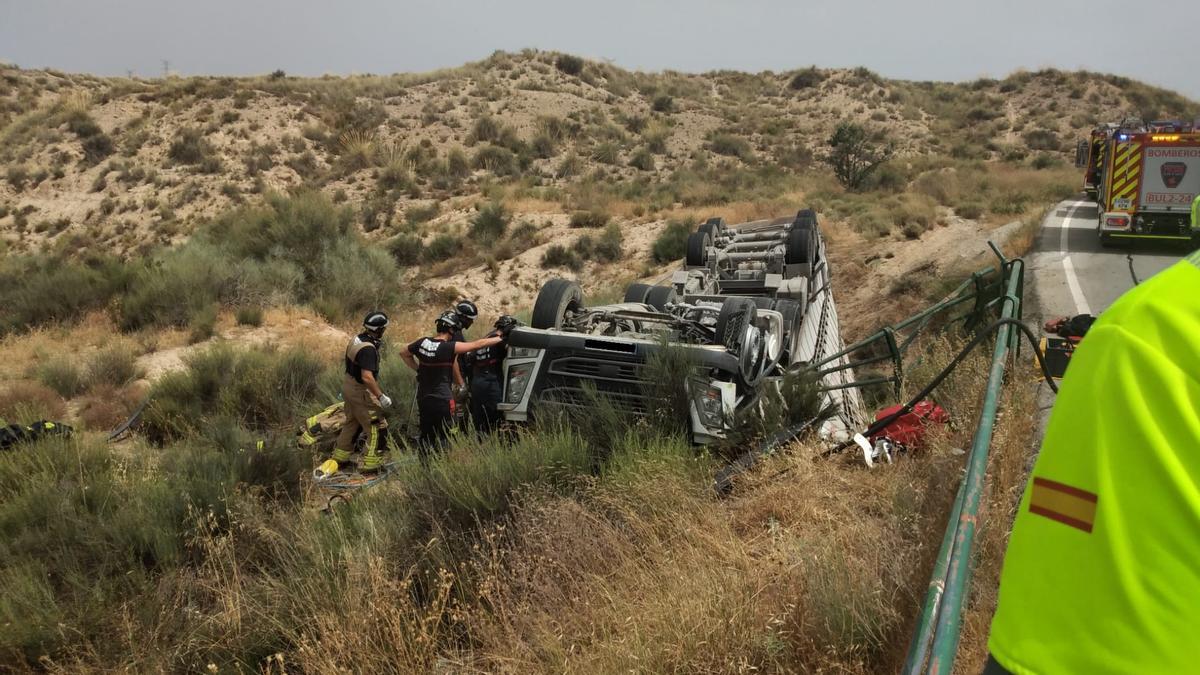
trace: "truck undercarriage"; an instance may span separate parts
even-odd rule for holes
[[[842,349],[830,287],[830,274],[814,212],[805,209],[794,217],[729,226],[719,219],[709,219],[688,237],[685,264],[665,285],[631,284],[620,303],[587,307],[578,283],[554,278],[542,288],[534,305],[530,327],[511,332],[506,370],[504,402],[499,406],[508,421],[530,421],[549,405],[585,410],[598,395],[627,414],[646,415],[661,403],[650,363],[670,349],[684,356],[688,367],[681,377],[688,401],[688,432],[693,442],[705,444],[725,437],[737,419],[751,411],[791,373]],[[825,375],[833,383],[823,397],[835,413],[822,429],[826,436],[843,439],[862,419],[859,391],[836,386],[853,378],[848,367]]]

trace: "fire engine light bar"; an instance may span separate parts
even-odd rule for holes
[[[1176,134],[1171,135],[1152,135],[1152,141],[1159,142],[1172,142],[1180,140],[1180,135]]]

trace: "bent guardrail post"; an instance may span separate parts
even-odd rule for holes
[[[904,669],[904,673],[951,673],[958,645],[962,611],[971,575],[971,557],[990,447],[1013,327],[1005,323],[998,331],[979,422],[968,458],[965,476],[960,487],[961,497],[952,509],[945,536],[953,535],[945,566],[936,565],[930,583],[930,587]],[[1002,298],[1001,318],[1015,318],[1021,314],[1024,262],[1018,258],[1007,262],[997,250],[997,254],[1008,271],[1007,292]],[[928,667],[924,663],[926,651],[929,656]]]

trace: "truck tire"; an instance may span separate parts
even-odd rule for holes
[[[530,324],[532,328],[545,329],[556,329],[562,327],[567,310],[573,311],[582,308],[582,291],[577,282],[559,278],[549,280],[540,290],[533,308]]]
[[[697,231],[709,234],[710,238],[715,241],[717,237],[724,229],[724,220],[719,217],[713,217],[708,219],[698,227]]]
[[[653,286],[649,288],[644,302],[649,305],[660,311],[665,311],[667,303],[677,303],[678,297],[674,286]]]
[[[785,365],[790,365],[791,361],[795,356],[793,352],[798,343],[799,337],[800,320],[802,316],[802,307],[800,303],[794,300],[780,299],[775,301],[772,308],[783,316],[784,335]]]
[[[757,317],[757,308],[753,299],[741,297],[732,297],[725,300],[719,313],[715,328],[716,341],[724,346],[731,352],[736,354],[740,350],[743,332],[746,325],[755,321]]]
[[[814,254],[815,250],[814,231],[810,225],[796,225],[790,228],[786,242],[785,264],[815,264]]]
[[[654,287],[648,284],[638,283],[633,283],[628,286],[622,302],[631,303],[645,303],[647,295]]]
[[[794,222],[797,225],[808,225],[815,228],[817,225],[817,216],[815,210],[811,209],[802,209],[798,212]]]
[[[768,309],[766,310],[772,309],[775,303],[774,299],[767,297],[753,297],[751,299],[759,310]]]
[[[706,232],[692,232],[688,237],[686,244],[686,262],[687,266],[703,266],[707,264],[708,248],[711,243],[711,238]]]

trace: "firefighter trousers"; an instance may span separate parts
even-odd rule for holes
[[[359,469],[370,471],[378,468],[387,449],[387,421],[382,415],[378,402],[365,386],[346,374],[343,384],[343,397],[345,404],[346,422],[339,435],[332,457],[339,462],[348,461],[354,448],[354,442],[360,431],[364,434],[363,459]]]
[[[454,412],[455,404],[453,399],[436,397],[422,397],[418,402],[418,409],[420,424],[420,454],[423,462],[433,452],[441,449],[445,444],[451,427],[454,423]]]
[[[497,377],[477,373],[471,383],[470,411],[475,430],[480,434],[488,434],[495,430],[499,425],[501,417],[497,407],[501,400],[502,394],[502,385]]]

